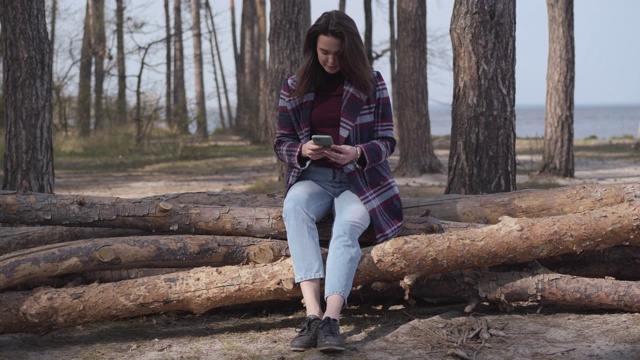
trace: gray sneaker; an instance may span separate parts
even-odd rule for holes
[[[343,351],[345,348],[345,342],[340,333],[338,320],[327,317],[322,320],[319,326],[317,345],[318,350],[329,352],[334,351]]]
[[[314,315],[309,315],[311,316],[306,317],[300,328],[298,335],[291,341],[290,345],[292,351],[305,351],[309,349],[313,348],[317,346],[318,334],[318,328],[321,322],[320,318]]]

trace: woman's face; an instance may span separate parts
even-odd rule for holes
[[[318,61],[327,73],[334,74],[341,70],[338,58],[342,49],[342,40],[331,36],[319,35],[317,42],[317,51]]]

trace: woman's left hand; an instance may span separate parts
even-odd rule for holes
[[[357,151],[355,147],[350,145],[333,145],[324,151],[326,157],[334,162],[339,164],[344,165],[355,160],[357,156]]]

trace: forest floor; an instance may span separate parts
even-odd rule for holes
[[[610,311],[536,306],[532,303],[509,311],[481,303],[471,315],[462,312],[466,304],[434,304],[418,298],[413,306],[404,300],[352,299],[341,320],[341,328],[347,342],[346,351],[336,354],[324,354],[315,350],[299,353],[289,351],[289,342],[295,335],[295,327],[304,316],[303,306],[297,301],[258,304],[213,310],[205,314],[170,313],[84,325],[43,334],[0,334],[0,359],[320,359],[331,358],[356,359],[640,359],[640,314]],[[268,151],[263,155],[226,156],[187,162],[166,161],[122,170],[92,168],[89,172],[77,166],[56,165],[56,193],[127,197],[140,197],[159,194],[199,191],[269,191],[276,178],[276,160]],[[575,143],[575,179],[542,178],[535,176],[535,165],[541,160],[539,140],[518,140],[518,188],[546,188],[593,183],[640,183],[640,152],[631,140],[586,140]],[[443,194],[446,183],[446,173],[412,178],[397,178],[403,197]],[[449,142],[444,138],[435,140],[437,155],[446,166]],[[492,336],[484,338],[471,335],[483,325],[487,326]],[[392,165],[398,161],[395,155],[391,160]]]

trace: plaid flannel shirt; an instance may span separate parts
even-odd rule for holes
[[[403,223],[402,205],[400,195],[387,160],[394,151],[396,143],[393,133],[393,122],[391,105],[386,84],[380,73],[374,70],[372,75],[375,80],[374,92],[369,96],[361,92],[345,80],[338,144],[358,145],[362,148],[361,161],[364,167],[351,163],[343,167],[352,185],[352,189],[361,200],[370,214],[376,243],[388,240],[396,236],[401,230]],[[315,96],[313,92],[294,98],[290,96],[296,85],[296,79],[293,75],[283,83],[280,94],[277,130],[274,142],[274,149],[278,158],[288,165],[287,190],[297,181],[302,171],[309,164],[299,164],[299,155],[303,144],[311,139],[310,126],[312,105]]]

